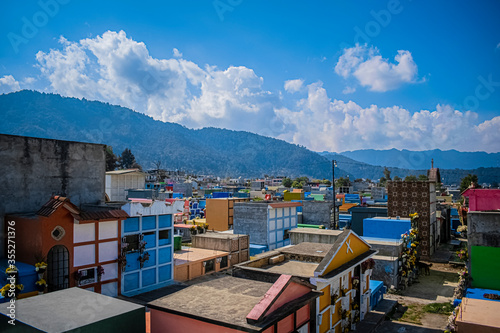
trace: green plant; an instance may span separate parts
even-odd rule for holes
[[[423,307],[423,311],[428,313],[432,313],[450,315],[454,309],[453,305],[448,302],[444,302],[446,303],[432,303],[428,304]]]

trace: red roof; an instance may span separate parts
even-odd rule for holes
[[[113,209],[97,211],[81,211],[78,207],[71,203],[69,199],[65,197],[58,196],[54,196],[46,203],[41,207],[37,213],[37,215],[48,217],[52,215],[59,207],[64,206],[72,215],[76,220],[86,221],[93,220],[118,219],[123,218],[128,218],[129,216],[126,212],[120,209]]]
[[[97,220],[114,219],[119,219],[128,218],[129,216],[126,212],[120,209],[116,209],[112,210],[100,211],[80,212],[80,214],[71,214],[73,215],[75,219],[85,221]]]
[[[279,208],[294,207],[303,206],[303,204],[299,202],[281,202],[279,203],[270,203],[269,206],[273,208]]]

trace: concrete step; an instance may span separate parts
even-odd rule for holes
[[[376,328],[380,325],[380,323],[384,321],[387,314],[391,312],[397,304],[397,301],[385,299],[383,299],[377,306],[374,310],[370,311],[361,322],[356,325],[356,331],[358,332],[369,333],[374,332]]]

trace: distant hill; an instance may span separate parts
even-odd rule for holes
[[[351,158],[344,156],[344,153],[339,154],[335,153],[322,152],[321,155],[331,160],[333,159],[337,161],[338,167],[353,175],[356,178],[362,178],[375,180],[380,179],[383,175],[384,167],[372,165],[362,162],[357,161]],[[500,168],[496,167],[485,168],[481,167],[480,168],[467,170],[461,169],[447,169],[439,168],[443,184],[454,184],[459,185],[462,178],[470,174],[477,174],[480,183],[486,183],[490,184],[495,182],[500,184]],[[397,176],[403,179],[409,175],[427,175],[427,169],[416,170],[393,167],[387,167],[391,172],[391,177]]]
[[[119,154],[126,148],[130,148],[138,161],[145,169],[154,168],[154,161],[162,161],[161,168],[184,170],[201,174],[210,174],[220,176],[229,176],[260,177],[264,175],[305,176],[312,178],[331,179],[331,161],[324,157],[303,147],[283,141],[246,132],[212,128],[193,130],[174,123],[165,123],[129,109],[100,102],[61,97],[60,95],[26,91],[0,95],[0,133],[18,135],[106,144],[112,146],[115,153]],[[347,176],[348,172],[336,169],[336,176]]]
[[[454,150],[443,151],[438,149],[433,150],[419,151],[399,150],[395,149],[385,150],[379,150],[365,149],[367,150],[345,151],[340,154],[358,161],[374,165],[419,170],[431,168],[431,159],[434,159],[434,166],[441,169],[453,169],[458,167],[462,169],[476,169],[482,167],[500,167],[500,153],[472,152],[461,152]]]

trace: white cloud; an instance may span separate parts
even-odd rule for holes
[[[478,115],[474,112],[460,112],[447,105],[437,105],[434,111],[421,110],[413,113],[399,106],[381,107],[374,105],[364,108],[351,101],[331,100],[320,82],[307,85],[308,93],[307,97],[298,101],[297,107],[293,109],[281,108],[275,110],[290,131],[282,134],[280,138],[305,146],[313,150],[320,151],[326,150],[335,151],[340,151],[371,148],[376,149],[387,149],[391,148],[421,150],[438,148],[443,149],[454,149],[471,151],[480,150],[491,152],[499,152],[498,143],[500,139],[500,116],[478,124]]]
[[[348,86],[344,88],[342,92],[344,94],[350,94],[355,92],[356,90],[356,88]]]
[[[182,58],[183,54],[176,48],[173,48],[173,56],[176,58]]]
[[[296,80],[291,80],[285,81],[284,86],[284,88],[287,92],[292,93],[297,92],[301,90],[304,82],[304,80],[300,79],[294,79]]]
[[[20,90],[20,86],[19,82],[15,80],[15,78],[11,75],[4,75],[4,76],[0,78],[0,94],[8,93]]]
[[[53,91],[68,96],[100,100],[129,107],[163,121],[177,122],[190,127],[215,126],[246,130],[268,135],[273,135],[280,126],[277,122],[272,108],[280,100],[262,88],[263,79],[255,74],[253,70],[245,67],[232,67],[222,70],[208,66],[204,70],[193,62],[178,58],[160,59],[151,57],[145,44],[128,38],[123,31],[117,32],[107,31],[103,35],[74,42],[61,38],[62,50],[38,51],[37,58],[42,75],[48,79]]]
[[[144,43],[134,41],[123,32],[108,32],[103,35],[74,42],[61,39],[61,48],[37,53],[38,65],[44,78],[48,80],[52,91],[63,95],[98,100],[129,107],[163,121],[177,122],[185,126],[197,128],[210,126],[247,131],[279,138],[317,150],[341,151],[365,148],[383,149],[390,148],[422,150],[435,148],[446,149],[499,151],[500,131],[500,116],[480,123],[476,113],[455,111],[451,106],[439,105],[432,111],[424,110],[413,112],[398,106],[382,107],[375,105],[362,107],[354,102],[332,99],[320,81],[306,85],[301,79],[284,81],[284,89],[289,92],[301,91],[308,95],[287,95],[286,102],[280,92],[274,93],[264,89],[264,79],[253,70],[244,66],[219,69],[213,66],[201,67],[196,63],[180,58],[161,59],[152,57]],[[401,51],[397,57],[398,65],[390,64],[377,57],[375,49],[357,47],[345,53],[351,56],[342,58],[335,69],[340,74],[349,77],[365,71],[364,67],[382,66],[387,69],[377,69],[373,77],[379,76],[385,71],[394,77],[414,80],[411,55]],[[11,90],[19,89],[19,84],[11,75],[0,79],[0,89],[8,82]],[[382,84],[372,80],[373,86],[393,87],[397,80],[391,77]]]
[[[346,79],[352,76],[357,79],[360,85],[367,87],[372,91],[383,92],[399,88],[402,84],[409,83],[417,83],[418,69],[409,51],[399,50],[394,59],[396,63],[391,63],[386,59],[382,58],[378,49],[364,45],[362,46],[357,44],[355,47],[344,49],[343,53],[340,57],[335,67],[335,72]]]

